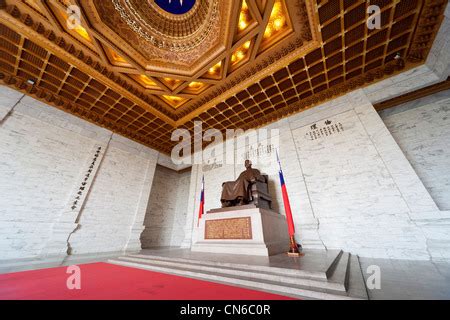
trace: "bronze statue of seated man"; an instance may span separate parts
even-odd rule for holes
[[[245,163],[246,170],[242,172],[239,176],[236,181],[230,181],[222,183],[222,192],[221,199],[222,207],[228,207],[248,204],[251,199],[250,190],[251,184],[257,181],[261,182],[266,183],[266,179],[262,176],[259,170],[252,168],[252,164],[250,160],[246,160]]]

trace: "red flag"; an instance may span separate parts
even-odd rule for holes
[[[285,210],[288,227],[288,231],[290,240],[290,248],[287,253],[289,256],[296,257],[302,256],[303,254],[299,252],[299,246],[301,249],[301,245],[297,244],[295,240],[295,231],[294,224],[288,195],[284,179],[280,161],[278,155],[277,151],[277,159],[279,166],[279,175],[282,192],[282,194]]]
[[[282,192],[283,201],[285,210],[288,227],[289,236],[292,237],[294,236],[295,232],[294,224],[292,214],[291,208],[288,195],[287,190],[284,179],[283,173],[281,167],[280,161],[278,157],[278,152],[277,155],[277,159],[279,166],[279,176]]]
[[[201,189],[200,202],[198,218],[198,227],[201,218],[204,213],[204,176],[202,176],[202,184]]]

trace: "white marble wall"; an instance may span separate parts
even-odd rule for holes
[[[450,135],[450,89],[433,95],[392,108],[380,112],[381,117],[394,138],[401,148],[438,206],[442,210],[450,210],[450,152],[448,143]]]
[[[65,256],[69,245],[73,254],[128,250],[140,249],[139,236],[143,229],[143,223],[158,154],[157,152],[28,97],[24,97],[17,92],[1,85],[0,93],[0,190],[0,260],[57,256]],[[71,209],[73,202],[98,147],[102,148],[77,208]]]
[[[149,205],[147,209],[144,222],[145,228],[141,235],[142,248],[147,248],[159,246],[180,246],[185,236],[184,231],[186,220],[188,196],[191,172],[189,171],[179,173],[170,169],[158,165],[156,169],[151,192]]]
[[[450,197],[449,178],[450,158],[448,150],[448,139],[450,127],[449,115],[450,111],[450,91],[446,91],[386,110],[380,113],[386,125],[421,179],[441,211],[434,211],[410,214],[412,219],[422,230],[427,240],[427,250],[435,260],[450,259]]]
[[[4,120],[10,111],[17,105],[20,100],[24,96],[21,92],[13,90],[8,88],[3,88],[5,89],[0,90],[0,123]]]
[[[126,245],[128,250],[140,250],[139,236],[144,228],[143,224],[157,159],[157,152],[115,135],[109,145],[85,204],[79,222],[80,228],[71,235],[70,242],[74,254],[97,252],[119,251],[124,250]],[[133,245],[127,244],[131,235]],[[133,227],[137,230],[129,230]],[[93,241],[96,245],[92,246]]]

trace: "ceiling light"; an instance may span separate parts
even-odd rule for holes
[[[276,19],[275,18],[273,25],[274,25],[274,29],[277,31],[281,29],[284,26],[285,22],[283,18],[281,17]]]
[[[168,83],[173,85],[174,84],[178,83],[180,81],[175,79],[169,78],[166,77],[166,78],[163,79]]]
[[[231,57],[231,64],[234,65],[238,63],[244,59],[247,55],[248,54],[251,43],[251,41],[249,40],[247,41],[234,51]]]
[[[195,81],[191,81],[193,82],[190,82],[183,92],[193,94],[198,94],[204,91],[208,86],[208,85],[202,82]]]
[[[115,62],[120,62],[125,63],[127,62],[126,59],[125,59],[116,52],[115,51],[110,49],[110,53],[112,58]]]
[[[241,10],[239,16],[239,20],[238,27],[240,31],[242,31],[246,29],[251,22],[252,19],[251,18],[248,6],[245,0],[244,0],[242,4]]]
[[[140,75],[139,78],[145,85],[155,85],[155,82],[151,80],[148,76],[144,75]]]
[[[272,28],[269,24],[266,28],[266,29],[264,33],[264,38],[267,38],[271,36],[273,32]]]
[[[85,40],[92,42],[92,40],[89,35],[87,31],[81,24],[77,24],[72,30],[75,32]],[[62,18],[63,18],[64,21],[67,21],[69,18],[68,14],[64,11],[63,10],[59,10]]]
[[[198,82],[194,82],[196,81],[189,83],[189,87],[192,88],[197,88],[197,89],[201,87],[203,84],[204,83]]]
[[[86,29],[80,25],[81,26],[78,26],[74,29],[80,36],[89,41],[91,41],[91,39]]]
[[[181,97],[166,95],[162,95],[162,98],[167,102],[168,102],[172,107],[177,108],[189,100]]]
[[[281,0],[276,0],[272,9],[271,14],[264,33],[264,39],[266,40],[271,37],[275,35],[279,32],[284,30],[287,26],[286,20],[286,16],[284,8],[282,3]]]
[[[172,90],[179,86],[182,82],[181,80],[171,78],[167,77],[165,77],[162,79],[165,84]]]
[[[210,68],[209,67],[208,73],[213,74],[217,73],[221,66],[221,61],[219,61],[219,62],[215,64],[215,65]]]
[[[164,97],[169,100],[177,102],[182,100],[182,98],[175,96],[169,96],[165,95]]]
[[[241,20],[239,23],[239,26],[240,30],[244,30],[247,26],[247,23],[245,21]]]

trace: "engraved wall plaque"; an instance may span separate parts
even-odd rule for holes
[[[252,239],[251,217],[245,217],[241,218],[235,218],[225,219],[209,220],[205,221],[205,239]]]

